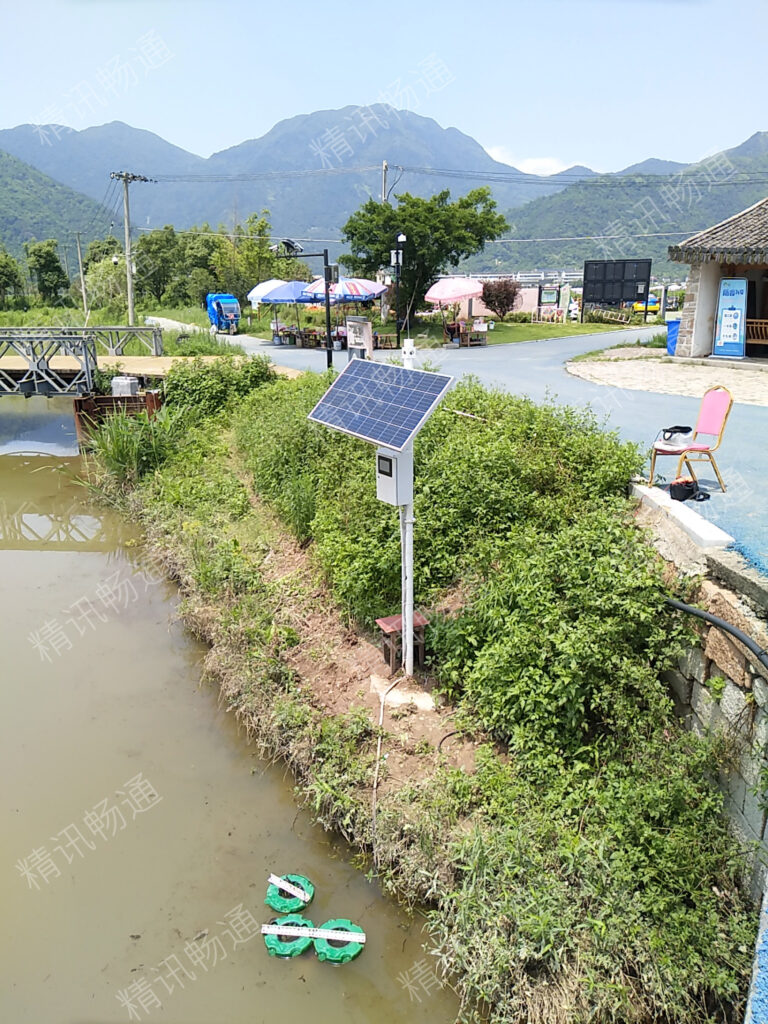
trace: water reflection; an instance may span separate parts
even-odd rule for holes
[[[122,520],[107,515],[97,506],[84,506],[83,489],[75,479],[81,467],[77,457],[64,458],[30,454],[26,455],[0,456],[0,550],[97,551],[111,551],[135,535],[136,531]]]
[[[27,399],[20,396],[2,395],[0,399],[0,454],[41,453],[60,455],[76,455],[78,450],[74,422],[72,398],[50,398],[34,397]]]

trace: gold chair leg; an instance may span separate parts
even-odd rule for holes
[[[708,452],[707,454],[714,470],[718,481],[720,485],[723,492],[725,492],[726,488],[721,476],[720,472],[715,459],[712,453]]]

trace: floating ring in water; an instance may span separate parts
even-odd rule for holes
[[[283,939],[280,935],[268,934],[264,936],[265,945],[270,956],[285,958],[291,958],[301,955],[311,946],[313,941],[310,936],[287,937]],[[309,928],[313,928],[312,922],[298,914],[291,914],[285,917],[273,919],[269,924],[278,925],[288,925]]]
[[[363,929],[346,919],[332,919],[321,926],[325,930],[350,932],[350,940],[346,942],[321,938],[314,939],[315,950],[319,960],[339,964],[348,963],[357,957],[362,952],[363,944],[354,940],[353,935],[358,934],[364,934]]]
[[[303,909],[311,903],[315,892],[313,884],[304,876],[296,874],[287,874],[280,877],[284,880],[303,890],[310,899],[303,902],[300,898],[284,894],[284,891],[274,884],[268,886],[265,902],[271,909],[285,914],[294,913]]]

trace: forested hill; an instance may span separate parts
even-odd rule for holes
[[[73,233],[79,229],[82,233],[83,246],[94,237],[100,237],[104,229],[99,205],[92,199],[58,182],[13,156],[0,150],[0,245],[16,256],[21,255],[24,242],[54,237],[67,246],[73,239]],[[121,230],[122,220],[115,225],[115,231]]]
[[[380,198],[383,159],[390,165],[387,186],[392,196],[407,191],[425,198],[447,187],[455,198],[483,184],[490,184],[501,209],[519,206],[533,198],[563,189],[569,181],[593,174],[588,168],[572,168],[563,174],[536,178],[493,159],[476,140],[455,128],[444,128],[430,118],[376,104],[369,107],[349,107],[303,114],[281,121],[264,134],[202,159],[151,133],[117,121],[76,132],[56,126],[23,125],[0,131],[0,148],[74,189],[106,204],[103,220],[120,204],[120,192],[110,188],[110,171],[128,170],[157,180],[131,189],[132,221],[136,227],[155,228],[171,222],[178,230],[205,222],[228,225],[266,207],[277,235],[337,239],[346,220],[368,197]]]
[[[739,146],[694,165],[673,165],[673,173],[647,175],[623,172],[615,175],[600,175],[572,185],[557,194],[541,198],[508,213],[511,238],[568,240],[498,243],[487,247],[485,252],[469,261],[466,267],[473,271],[488,271],[503,267],[521,269],[580,266],[586,258],[651,257],[656,270],[681,271],[678,266],[667,262],[667,247],[694,233],[730,217],[768,195],[768,132],[759,132]],[[639,167],[650,165],[659,170],[663,161],[648,161]],[[605,234],[619,237],[597,239]],[[586,241],[570,240],[590,236]]]

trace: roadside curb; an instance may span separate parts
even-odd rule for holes
[[[718,357],[714,359],[706,357],[688,357],[675,355],[663,357],[662,361],[672,364],[684,364],[713,367],[726,367],[734,369],[757,371],[768,373],[768,360],[760,362],[748,359],[740,360],[725,359]]]
[[[631,493],[644,504],[666,513],[700,548],[726,548],[735,542],[734,538],[682,502],[672,500],[667,493],[656,487],[651,487],[634,481],[631,485]]]

